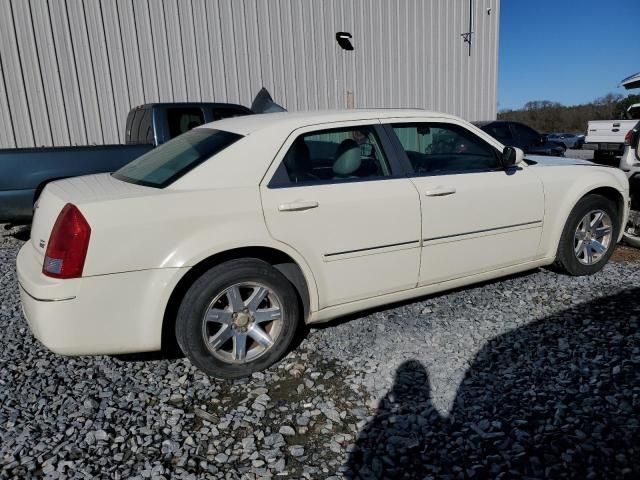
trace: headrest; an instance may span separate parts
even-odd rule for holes
[[[296,140],[287,153],[284,159],[285,166],[289,172],[296,172],[307,171],[310,166],[310,152],[308,147],[303,140]]]
[[[336,151],[336,158],[333,165],[333,171],[336,176],[347,176],[351,175],[359,169],[361,165],[361,159],[360,146],[353,139],[345,139],[338,147]]]

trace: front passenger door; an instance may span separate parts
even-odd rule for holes
[[[544,195],[540,179],[526,164],[506,171],[502,166],[497,149],[463,125],[447,122],[392,123],[387,131],[397,139],[398,145],[406,154],[412,179],[420,194],[422,213],[422,252],[419,285],[426,285],[491,271],[501,268],[528,262],[535,258],[541,234],[544,214]]]

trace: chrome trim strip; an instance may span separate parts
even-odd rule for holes
[[[362,252],[373,250],[375,250],[392,247],[408,245],[413,244],[419,244],[420,242],[418,239],[413,241],[401,242],[400,243],[390,244],[379,246],[365,248],[346,251],[325,254],[324,257],[329,257],[346,254]]]
[[[63,301],[72,300],[76,298],[76,296],[72,296],[68,297],[52,299],[46,299],[38,298],[29,293],[22,285],[19,281],[18,283],[19,287],[31,298],[34,300],[42,302],[56,302]]]
[[[543,220],[533,221],[505,226],[479,230],[462,233],[443,236],[428,238],[423,239],[424,242],[430,241],[450,238],[468,235],[488,232],[506,229],[519,227],[532,225],[537,224],[541,224]]]

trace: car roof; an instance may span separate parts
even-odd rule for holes
[[[133,107],[131,110],[139,110],[157,107],[189,107],[193,108],[204,107],[227,108],[227,107],[241,109],[247,111],[251,111],[243,105],[225,102],[155,102],[153,103],[147,103]]]
[[[392,118],[431,117],[457,119],[457,117],[446,114],[418,109],[352,109],[348,110],[336,110],[314,111],[283,112],[260,114],[229,118],[205,124],[196,128],[212,128],[245,135],[270,127],[281,127],[291,131],[301,127],[317,124],[346,121],[371,120],[382,118]]]
[[[519,123],[521,122],[506,120],[502,120],[496,119],[498,120],[492,120],[472,121],[471,123],[476,126],[480,128],[492,124],[500,125],[498,124],[510,124]]]

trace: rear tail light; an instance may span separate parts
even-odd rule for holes
[[[628,131],[624,138],[625,144],[626,145],[628,146],[631,145],[632,140],[634,131],[633,130],[629,130],[631,131]]]
[[[91,233],[91,229],[87,221],[75,205],[69,203],[64,206],[55,223],[48,242],[43,267],[43,274],[50,277],[67,279],[81,277],[88,248]]]

